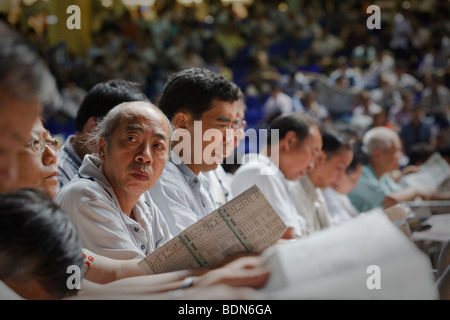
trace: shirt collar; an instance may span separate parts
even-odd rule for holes
[[[82,162],[83,159],[81,159],[74,149],[72,143],[75,138],[75,135],[70,135],[66,140],[62,148],[73,161],[80,166]]]
[[[171,153],[170,162],[172,162],[178,169],[181,173],[186,182],[191,185],[197,185],[199,182],[199,177],[189,168],[186,165],[180,157],[179,157],[172,151]]]
[[[310,200],[311,198],[312,202],[313,202],[317,200],[317,193],[316,188],[312,182],[308,175],[304,175],[306,176],[301,177],[301,183],[305,192],[305,193]]]

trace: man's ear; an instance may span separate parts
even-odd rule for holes
[[[191,118],[191,117],[188,113],[184,112],[177,112],[173,118],[172,122],[174,126],[174,129],[187,129],[188,123],[190,122]]]
[[[104,138],[105,137],[100,137],[98,144],[98,148],[97,150],[99,157],[99,159],[103,162],[105,160],[106,152],[106,142]]]
[[[296,134],[294,131],[288,131],[282,139],[281,138],[280,145],[280,149],[282,149],[285,151],[289,151],[295,146],[298,141]]]
[[[315,162],[316,164],[316,166],[321,165],[325,161],[327,156],[325,152],[326,151],[321,151],[317,157]]]
[[[93,117],[90,117],[84,126],[84,128],[83,129],[85,133],[89,133],[93,131],[93,130],[97,124],[98,123],[97,118],[92,116]]]

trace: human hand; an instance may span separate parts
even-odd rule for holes
[[[266,268],[260,265],[259,257],[255,256],[251,257],[247,256],[235,260],[219,268],[214,269],[195,279],[193,286],[196,287],[207,287],[219,284],[225,284],[234,287],[247,287],[257,289],[262,288],[268,280],[270,273]]]

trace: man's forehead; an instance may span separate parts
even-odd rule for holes
[[[227,118],[231,116],[235,116],[236,115],[237,107],[237,101],[231,102],[214,99],[211,103],[211,109],[203,113],[204,116],[218,119],[223,118]]]
[[[149,131],[154,131],[155,133],[162,134],[168,136],[169,132],[169,125],[166,119],[159,113],[155,110],[152,112],[148,112],[148,110],[137,110],[132,112],[127,112],[122,118],[122,131],[142,131],[140,132]]]

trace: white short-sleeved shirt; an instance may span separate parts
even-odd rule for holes
[[[332,225],[337,225],[341,223],[352,219],[360,214],[360,213],[352,204],[347,196],[347,195],[340,193],[330,187],[323,192],[331,217],[332,221]]]
[[[114,259],[125,259],[143,258],[165,243],[172,237],[161,213],[149,197],[141,196],[133,209],[135,220],[126,215],[122,211],[118,200],[114,193],[113,189],[99,168],[99,159],[90,155],[86,155],[76,177],[59,190],[54,200],[67,212],[77,229],[83,247],[95,253]]]
[[[300,236],[304,233],[305,227],[305,221],[303,217],[298,214],[292,199],[287,190],[287,180],[283,174],[269,158],[260,154],[249,154],[247,159],[239,168],[234,175],[231,184],[231,188],[234,196],[238,195],[246,190],[256,184],[286,225],[294,229],[296,234]]]
[[[172,235],[175,236],[216,209],[211,193],[208,179],[202,174],[196,175],[183,163],[179,157],[172,153],[171,160],[167,163],[161,176],[152,188],[143,194],[151,197],[164,216],[166,222]]]
[[[203,175],[209,182],[210,192],[214,201],[215,206],[217,208],[223,205],[233,198],[231,190],[230,182],[230,178],[221,165],[218,165],[217,169],[205,172],[200,172],[199,175]]]
[[[288,181],[288,191],[292,198],[298,214],[302,216],[305,220],[307,233],[312,233],[326,228],[331,226],[331,219],[325,199],[321,190],[315,187],[308,175],[306,175],[295,181]]]

